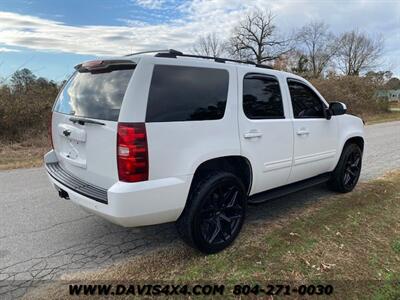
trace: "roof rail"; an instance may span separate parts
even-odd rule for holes
[[[152,53],[170,53],[171,51],[175,51],[177,50],[169,49],[163,49],[161,50],[155,50],[145,51],[133,53],[131,53],[123,56],[126,56],[124,57],[137,55],[143,54]]]
[[[175,58],[178,57],[176,56],[197,58],[210,59],[215,60],[213,61],[221,63],[230,62],[234,62],[244,64],[248,64],[253,65],[260,68],[273,69],[273,67],[265,65],[259,64],[254,63],[256,62],[249,61],[245,61],[232,59],[216,57],[197,55],[189,54],[185,54],[179,51],[172,49],[167,50],[169,51],[165,51],[159,52],[154,56],[159,57]],[[154,52],[156,51],[152,51],[150,52]]]

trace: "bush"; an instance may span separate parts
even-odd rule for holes
[[[27,68],[14,73],[8,85],[4,85],[0,87],[0,139],[12,141],[21,141],[26,135],[32,136],[45,133],[48,127],[51,114],[51,109],[60,87],[55,83],[42,78],[37,78]]]
[[[382,89],[382,86],[369,77],[345,76],[335,76],[325,79],[312,79],[311,82],[325,98],[328,102],[337,101],[344,102],[347,106],[350,113],[362,116],[372,115],[378,113],[389,111],[389,105],[387,101],[378,101],[375,96],[377,90]]]
[[[52,106],[60,88],[60,85],[42,78],[37,78],[29,69],[23,69],[14,73],[10,80],[9,84],[0,86],[0,140],[15,141],[21,141],[27,136],[33,136],[46,134],[50,119]],[[343,101],[348,107],[349,112],[355,114],[362,116],[370,116],[377,113],[388,111],[388,102],[380,102],[376,100],[375,95],[377,89],[382,89],[382,84],[374,80],[370,77],[342,76],[336,76],[326,79],[315,79],[311,80],[312,84],[320,91],[327,101]]]

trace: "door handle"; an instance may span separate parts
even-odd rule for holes
[[[300,136],[304,135],[308,135],[310,132],[308,130],[304,129],[301,129],[297,131],[297,135],[301,135]]]
[[[262,132],[261,132],[257,130],[250,130],[250,131],[244,134],[244,138],[248,139],[251,138],[257,138],[262,136]]]

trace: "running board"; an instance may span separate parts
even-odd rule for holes
[[[330,177],[331,173],[325,173],[320,175],[304,180],[293,183],[287,185],[262,192],[256,194],[249,197],[248,204],[258,204],[290,194],[294,192],[300,191],[311,187],[328,181]]]

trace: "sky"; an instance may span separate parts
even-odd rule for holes
[[[384,53],[379,65],[378,70],[390,70],[400,78],[400,0],[357,0],[352,1],[308,0],[163,0],[0,0],[0,78],[6,78],[16,70],[25,67],[31,69],[36,75],[59,81],[66,79],[73,70],[75,64],[101,56],[112,56],[148,50],[173,48],[184,52],[190,50],[198,37],[214,32],[223,37],[229,36],[235,25],[247,12],[256,9],[270,9],[275,16],[275,23],[280,33],[289,34],[310,21],[323,21],[330,26],[330,30],[336,34],[353,29],[357,29],[373,37],[384,36]]]

